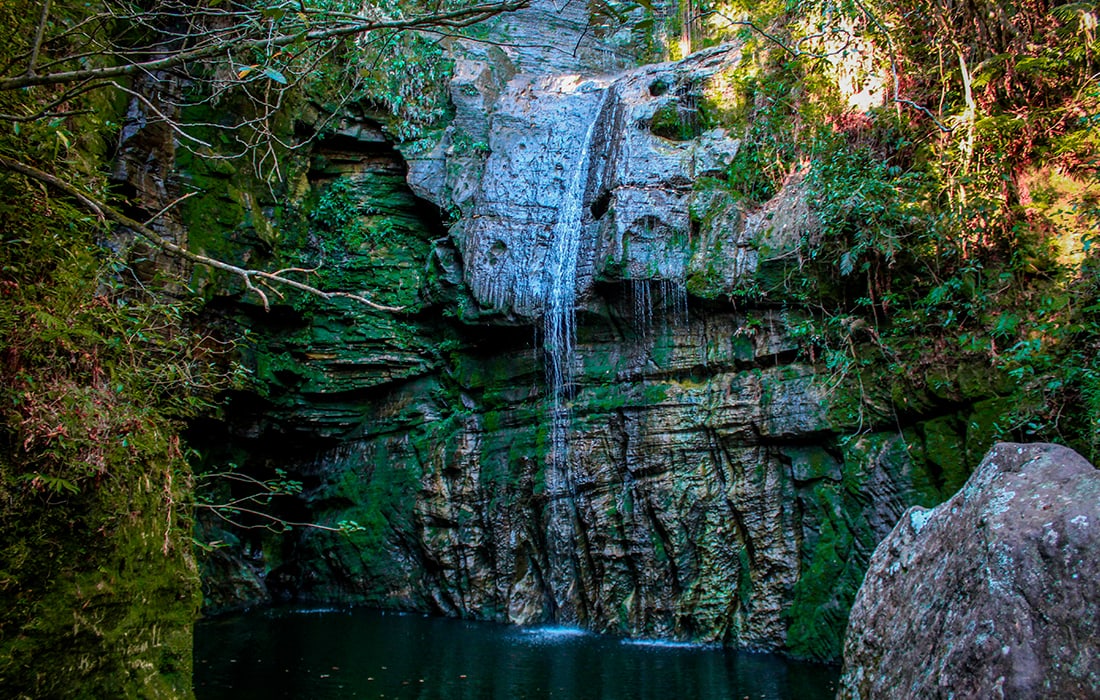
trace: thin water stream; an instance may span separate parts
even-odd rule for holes
[[[574,162],[563,168],[562,190],[545,266],[542,301],[544,358],[550,405],[550,445],[545,484],[550,501],[547,513],[546,538],[550,556],[551,580],[565,581],[574,579],[573,556],[575,549],[574,503],[575,487],[569,463],[569,434],[572,416],[569,402],[573,389],[573,370],[576,326],[576,298],[578,259],[585,217],[584,199],[592,158],[593,135],[608,98],[608,89],[602,89],[592,109]],[[567,611],[570,604],[567,592],[560,587],[554,587],[555,609]]]
[[[775,655],[739,653],[718,648],[619,639],[566,628],[526,628],[360,609],[328,609],[278,608],[200,622],[195,629],[195,692],[198,700],[373,698],[472,699],[679,700],[811,700],[833,698],[838,671],[833,667],[794,662]]]
[[[566,402],[572,389],[576,314],[576,296],[578,257],[584,222],[584,197],[590,169],[592,143],[596,125],[607,101],[608,92],[605,88],[600,94],[581,142],[581,150],[565,181],[545,270],[543,324],[546,375],[552,401],[552,442],[551,457],[555,471],[565,471],[567,462],[569,413]],[[548,483],[551,494],[562,484]]]

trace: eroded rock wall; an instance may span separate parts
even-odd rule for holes
[[[330,526],[353,520],[365,529],[343,535],[301,528],[279,541],[258,541],[249,548],[261,561],[267,588],[276,595],[323,601],[350,601],[515,622],[579,624],[614,633],[720,641],[755,649],[784,649],[827,658],[838,650],[848,607],[872,550],[909,504],[939,501],[942,469],[932,460],[924,424],[865,434],[842,444],[828,415],[828,398],[812,367],[796,361],[777,312],[696,312],[679,324],[656,308],[650,326],[636,326],[630,285],[613,288],[606,316],[582,316],[567,457],[568,484],[549,484],[551,405],[531,327],[483,335],[470,328],[454,332],[461,348],[415,379],[380,382],[359,392],[301,395],[253,427],[255,439],[239,441],[257,462],[292,470],[307,486],[299,504],[311,519]],[[336,349],[311,343],[310,352],[321,355]],[[968,422],[975,414],[967,409],[955,419]]]
[[[680,61],[615,72],[610,67],[538,74],[503,51],[488,50],[455,69],[456,121],[435,140],[404,150],[406,161],[380,143],[377,130],[348,128],[338,142],[323,142],[310,178],[315,189],[341,178],[351,182],[368,219],[392,219],[394,234],[344,252],[340,281],[405,310],[387,314],[356,306],[303,304],[249,317],[258,393],[234,396],[225,425],[207,427],[223,454],[262,475],[281,468],[304,483],[301,495],[274,505],[287,520],[358,527],[342,534],[299,527],[281,535],[242,533],[234,539],[241,586],[206,590],[213,608],[256,597],[255,581],[274,597],[353,602],[523,623],[556,622],[624,634],[701,640],[836,659],[851,603],[872,551],[910,504],[933,505],[955,489],[987,446],[996,403],[979,367],[970,384],[945,378],[937,395],[912,397],[920,409],[899,414],[875,386],[853,403],[845,393],[850,378],[801,354],[793,329],[815,313],[796,301],[743,293],[771,277],[795,275],[816,229],[802,180],[796,173],[772,201],[754,209],[719,186],[739,145],[735,135],[706,127],[707,90],[740,60],[737,47],[717,47]],[[567,386],[548,389],[543,326],[559,210],[576,182],[581,204],[573,283],[576,311]],[[557,444],[554,413],[565,416],[565,445]],[[408,190],[394,184],[408,162]],[[440,227],[440,211],[455,217],[448,231]]]
[[[568,282],[579,301],[591,296],[597,280],[669,280],[684,286],[689,279],[716,275],[728,292],[755,272],[756,255],[734,212],[718,193],[696,186],[701,179],[724,177],[740,143],[721,128],[707,129],[704,102],[716,79],[738,67],[740,46],[728,45],[702,51],[680,62],[656,64],[617,72],[516,72],[502,55],[496,64],[460,58],[454,91],[457,119],[439,135],[407,150],[410,166],[409,181],[417,194],[463,216],[450,231],[462,259],[465,281],[480,307],[515,320],[534,320],[548,310],[547,298],[562,266],[561,250],[570,250]],[[579,197],[585,214],[566,232],[561,231],[561,217],[572,197]],[[581,240],[573,247],[560,246],[559,238],[577,228]]]

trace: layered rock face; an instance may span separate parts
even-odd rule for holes
[[[305,529],[278,543],[249,545],[254,555],[265,551],[268,587],[278,596],[353,601],[521,623],[581,624],[605,632],[726,642],[753,649],[791,649],[828,658],[842,634],[846,611],[871,551],[909,504],[937,498],[919,430],[872,434],[838,445],[825,412],[827,401],[809,366],[796,363],[777,314],[710,313],[679,322],[658,303],[649,322],[635,317],[630,286],[623,286],[604,318],[581,317],[564,471],[554,479],[553,418],[540,355],[531,346],[531,328],[481,337],[493,348],[479,353],[474,343],[436,370],[407,382],[385,383],[360,404],[343,395],[316,395],[284,410],[283,424],[300,433],[273,447],[279,431],[270,425],[250,447],[254,459],[291,469],[306,483],[305,504],[311,518],[330,526],[350,519],[366,529],[343,536]],[[340,439],[302,443],[310,430]],[[312,346],[317,355],[336,348]]]
[[[399,182],[404,163],[366,124],[322,145],[312,179],[318,188],[338,177],[351,183],[364,211],[390,218],[393,230],[376,245],[348,250],[341,267],[342,283],[407,310],[391,315],[352,306],[306,307],[252,319],[254,368],[265,397],[240,394],[229,407],[228,458],[262,475],[278,467],[304,482],[303,493],[280,512],[289,520],[359,526],[346,534],[298,528],[280,536],[245,533],[235,540],[239,577],[218,560],[218,580],[247,581],[238,591],[207,585],[208,604],[222,608],[256,596],[256,580],[276,597],[357,602],[520,623],[555,622],[621,634],[715,641],[818,658],[837,657],[849,607],[871,552],[910,504],[934,504],[957,486],[986,447],[989,424],[1000,409],[982,382],[942,381],[943,395],[925,398],[923,414],[847,414],[833,406],[839,379],[801,360],[791,331],[811,312],[744,293],[772,274],[796,274],[799,247],[817,235],[799,176],[763,207],[748,209],[720,187],[739,144],[731,134],[707,127],[706,110],[722,108],[720,86],[740,59],[738,47],[717,47],[684,60],[617,72],[612,63],[553,64],[554,71],[534,72],[530,60],[493,48],[459,61],[452,89],[456,119],[437,139],[405,148],[408,187]],[[440,230],[439,211],[455,218],[448,231]]]
[[[917,507],[909,510],[875,553],[853,608],[844,654],[845,668],[839,697],[1091,698],[1100,693],[1100,661],[1095,652],[1095,640],[1100,638],[1100,597],[1096,524],[1100,516],[1100,473],[1073,450],[1055,445],[1027,445],[998,443],[955,497],[932,510]]]

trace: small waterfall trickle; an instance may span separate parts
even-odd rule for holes
[[[578,257],[582,235],[584,211],[584,198],[590,166],[592,141],[596,126],[609,94],[605,88],[601,94],[581,143],[581,150],[575,166],[565,181],[565,186],[552,234],[552,242],[547,261],[543,318],[544,352],[547,382],[551,397],[551,470],[548,474],[547,487],[553,493],[568,490],[569,480],[566,465],[568,453],[568,437],[570,413],[567,403],[573,388],[573,361],[575,341],[575,313]]]
[[[662,279],[660,283],[661,287],[661,296],[664,307],[664,316],[672,325],[678,327],[687,325],[689,319],[688,310],[688,296],[686,282],[670,279]]]
[[[555,224],[552,230],[552,244],[546,260],[543,307],[543,340],[547,384],[550,395],[550,441],[545,483],[549,499],[546,526],[547,550],[554,610],[559,621],[576,619],[570,596],[576,576],[575,561],[575,486],[569,463],[569,437],[571,418],[569,400],[573,391],[573,368],[575,341],[577,269],[584,222],[584,198],[590,167],[593,136],[608,95],[606,88],[600,96],[580,145],[581,149],[572,171],[567,174]]]
[[[647,384],[647,368],[652,362],[658,344],[666,343],[666,352],[675,353],[676,329],[688,326],[688,296],[686,284],[682,281],[670,279],[641,279],[631,278],[629,282],[630,304],[626,309],[630,315],[634,336],[632,356],[632,365],[637,374],[636,385],[641,387],[639,407],[648,408],[645,388]],[[645,432],[644,423],[640,430]]]
[[[641,279],[633,278],[629,280],[630,302],[629,310],[634,333],[639,343],[644,345],[652,339],[655,321],[659,318],[664,329],[686,326],[689,320],[687,287],[684,282],[672,279]]]
[[[630,279],[630,289],[632,301],[632,312],[634,329],[639,340],[643,341],[648,338],[652,320],[651,282],[647,279]]]

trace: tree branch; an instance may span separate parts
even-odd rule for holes
[[[37,60],[41,46],[50,8],[51,0],[44,0],[32,47],[26,72],[27,77],[35,74]]]
[[[905,105],[915,109],[926,115],[942,133],[952,133],[953,129],[944,124],[927,108],[911,100],[900,97],[899,79],[895,57],[896,51],[891,33],[871,10],[860,0],[854,0],[856,5],[869,21],[881,31],[887,42],[890,58],[889,58],[892,80],[893,101],[897,104]]]
[[[316,523],[288,521],[272,514],[263,511],[236,506],[228,506],[221,504],[191,503],[191,507],[207,509],[229,524],[242,529],[266,529],[277,532],[293,527],[306,528],[335,532],[347,532],[348,528],[327,526]],[[245,513],[270,521],[269,524],[245,525],[228,516],[226,512],[230,514]],[[274,530],[277,525],[280,530]]]
[[[133,231],[158,249],[197,264],[230,273],[240,278],[248,290],[258,295],[266,311],[270,309],[270,302],[266,292],[256,286],[257,282],[274,291],[272,285],[292,288],[326,300],[341,298],[353,300],[380,311],[399,312],[405,308],[379,304],[362,295],[348,292],[331,292],[282,276],[288,272],[300,270],[295,268],[271,272],[244,268],[196,253],[164,238],[144,224],[124,215],[106,204],[81,191],[74,186],[44,171],[0,154],[0,166],[47,184],[78,201],[81,205],[102,220],[110,220]]]
[[[406,30],[439,26],[468,26],[497,15],[526,7],[531,0],[503,0],[451,11],[416,16],[408,19],[344,21],[344,23],[317,29],[307,29],[312,24],[307,21],[299,25],[295,31],[288,31],[272,36],[233,39],[224,37],[224,33],[212,33],[212,40],[190,50],[182,50],[154,60],[127,63],[123,65],[79,69],[42,74],[27,74],[0,80],[0,91],[43,85],[54,85],[99,78],[103,79],[131,75],[138,72],[163,70],[220,54],[228,43],[231,48],[239,50],[266,48],[280,48],[298,41],[313,42],[385,29]],[[260,12],[252,13],[258,23],[263,17]],[[189,38],[197,35],[186,33],[180,38]],[[123,59],[132,54],[121,54]]]
[[[848,37],[844,46],[835,51],[819,54],[803,51],[800,47],[804,42],[827,35],[823,33],[800,39],[794,46],[789,45],[782,39],[766,31],[750,21],[733,19],[719,11],[713,10],[699,14],[699,17],[717,15],[731,25],[747,27],[794,57],[825,58],[843,53],[851,42],[851,34],[844,30],[835,30],[834,33],[842,33]],[[922,113],[930,119],[941,132],[950,133],[954,130],[945,125],[927,108],[911,100],[900,97],[899,90],[899,80],[892,37],[889,31],[867,7],[859,0],[855,0],[855,4],[872,24],[876,26],[886,39],[890,55],[889,61],[892,77],[892,101],[897,104],[908,106]]]

